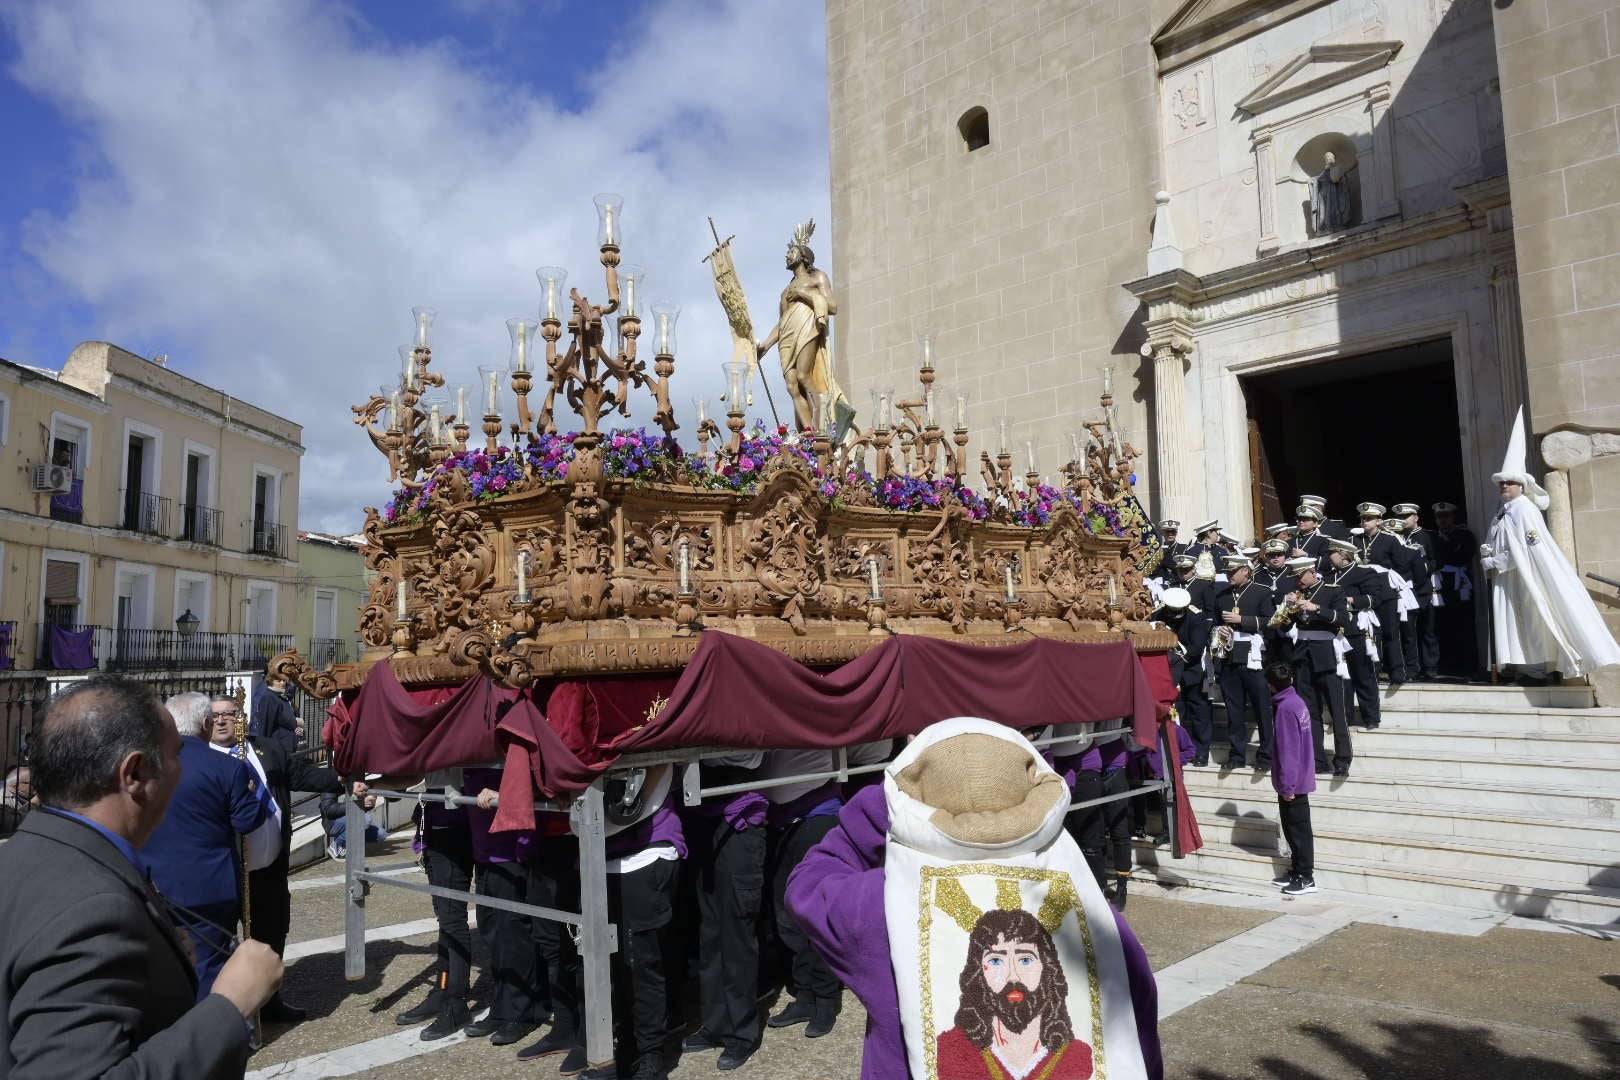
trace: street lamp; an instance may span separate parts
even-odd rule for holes
[[[176,629],[183,638],[190,638],[196,631],[200,623],[199,618],[188,609],[175,620]]]

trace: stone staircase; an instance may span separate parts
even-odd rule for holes
[[[1601,925],[1620,923],[1620,709],[1594,707],[1590,688],[1570,686],[1535,688],[1411,684],[1384,696],[1382,726],[1372,733],[1353,728],[1355,756],[1349,779],[1320,777],[1311,798],[1317,882],[1324,890]],[[1251,891],[1285,868],[1271,777],[1246,769],[1225,771],[1215,766],[1185,769],[1185,779],[1207,846],[1183,860],[1172,860],[1167,849],[1138,844],[1138,865],[1163,883]],[[1215,762],[1224,758],[1223,712],[1217,704]]]

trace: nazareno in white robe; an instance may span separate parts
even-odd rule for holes
[[[1491,572],[1494,657],[1496,665],[1544,666],[1573,677],[1620,662],[1620,649],[1574,569],[1550,535],[1541,512],[1532,500],[1522,495],[1505,503],[1490,526],[1487,542],[1493,553],[1481,562]]]

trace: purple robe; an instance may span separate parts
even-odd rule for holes
[[[904,1080],[909,1074],[885,916],[883,860],[889,821],[884,788],[873,785],[856,794],[839,813],[839,825],[810,850],[790,877],[786,892],[787,905],[835,975],[859,997],[868,1013],[861,1080]],[[1126,961],[1143,1057],[1150,1078],[1162,1080],[1163,1070],[1157,1026],[1157,988],[1146,954],[1121,914],[1115,913]]]
[[[1279,796],[1307,795],[1316,790],[1315,757],[1312,724],[1307,705],[1291,685],[1273,696],[1275,729],[1275,742],[1272,765],[1272,783]]]

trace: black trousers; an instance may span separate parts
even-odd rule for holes
[[[280,852],[271,865],[249,872],[249,884],[251,903],[252,937],[272,947],[278,955],[283,954],[290,929],[291,907],[288,883],[289,855],[285,842]]]
[[[1380,623],[1378,628],[1380,661],[1385,673],[1391,681],[1398,682],[1408,681],[1404,656],[1401,646],[1401,636],[1397,597],[1377,605],[1375,611]]]
[[[1434,610],[1440,659],[1440,671],[1445,674],[1469,678],[1479,673],[1480,665],[1475,630],[1473,601],[1463,602],[1453,594],[1445,597],[1446,606]]]
[[[1127,873],[1132,869],[1131,818],[1128,799],[1103,804],[1071,812],[1066,822],[1075,840],[1100,883],[1104,881],[1110,860],[1105,857],[1105,849],[1111,849],[1112,868],[1117,873]],[[1077,774],[1073,795],[1076,801],[1084,801],[1127,791],[1130,785],[1124,768],[1102,771],[1081,769]]]
[[[434,896],[432,903],[438,924],[437,953],[439,972],[437,987],[459,999],[464,999],[469,991],[472,945],[466,903]],[[424,831],[424,858],[429,884],[466,892],[471,886],[473,863],[469,835],[458,829],[430,828]]]
[[[1361,723],[1370,728],[1379,726],[1381,719],[1381,709],[1376,668],[1366,651],[1366,637],[1358,636],[1349,639],[1352,647],[1345,659],[1350,676],[1346,690],[1347,714],[1352,700],[1359,712]]]
[[[698,969],[702,1028],[728,1048],[741,1052],[752,1051],[760,1042],[761,1026],[757,1000],[759,961],[758,923],[764,895],[767,831],[763,828],[734,829],[724,819],[693,819],[687,837],[698,911]]]
[[[1180,685],[1178,697],[1178,712],[1195,744],[1197,757],[1206,757],[1213,737],[1211,702],[1200,679],[1197,683]]]
[[[618,949],[611,962],[616,1054],[622,1075],[627,1075],[643,1057],[659,1056],[669,1033],[669,1004],[665,934],[673,915],[677,860],[659,859],[633,872],[607,875],[609,917],[618,927]],[[580,1032],[583,1003],[583,962],[569,933],[562,933],[560,941],[560,978],[551,988],[556,1021],[555,1031]]]
[[[1249,669],[1243,664],[1221,662],[1218,671],[1218,677],[1226,707],[1229,746],[1237,764],[1245,763],[1248,738],[1247,718],[1251,709],[1256,719],[1258,742],[1256,765],[1267,765],[1271,761],[1274,747],[1274,728],[1271,696],[1262,671]]]
[[[493,991],[488,1019],[496,1022],[541,1023],[550,1008],[549,980],[541,969],[530,916],[480,905],[477,909],[478,928],[488,950]],[[480,863],[476,869],[476,892],[483,897],[530,903],[528,891],[529,872],[526,863]]]
[[[1403,646],[1409,677],[1431,677],[1439,671],[1439,647],[1436,626],[1436,610],[1432,605],[1432,594],[1417,597],[1420,607],[1416,610],[1408,613],[1408,621],[1403,624]]]
[[[777,939],[791,956],[789,977],[795,999],[832,1006],[835,1012],[841,1004],[842,985],[810,942],[785,902],[785,894],[789,877],[811,848],[836,826],[838,819],[836,813],[802,819],[786,827],[769,831],[768,867],[774,912],[774,927]]]
[[[572,938],[566,925],[549,919],[530,918],[533,943],[541,976],[547,986],[556,1031],[567,1033],[579,1030],[581,1004],[577,983],[580,976],[568,967],[573,950]],[[531,904],[577,913],[580,909],[580,891],[577,838],[571,835],[541,838],[534,856],[527,864],[528,873],[527,892]]]
[[[1332,670],[1316,671],[1308,657],[1295,662],[1295,687],[1309,709],[1312,721],[1315,765],[1316,772],[1348,768],[1353,756],[1346,688],[1346,680],[1342,679]],[[1334,751],[1330,762],[1325,745],[1325,726],[1330,718],[1334,737]]]
[[[1311,823],[1308,795],[1301,794],[1288,801],[1278,796],[1279,817],[1282,834],[1290,852],[1291,874],[1303,878],[1314,878],[1314,841]]]

